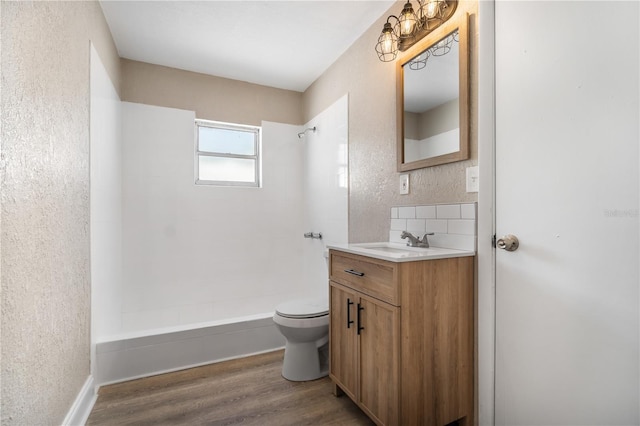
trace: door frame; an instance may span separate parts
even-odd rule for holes
[[[477,323],[476,331],[477,347],[476,417],[479,425],[495,425],[495,387],[496,273],[495,249],[492,242],[495,231],[495,122],[495,0],[480,0],[478,6],[477,32],[478,36],[478,154],[479,176],[478,211],[477,269],[477,309],[476,313]]]

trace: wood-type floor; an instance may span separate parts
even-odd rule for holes
[[[369,420],[346,395],[338,398],[332,395],[332,386],[329,378],[306,382],[290,382],[281,377],[283,351],[278,351],[259,355],[102,387],[86,425],[259,425],[263,426],[310,425],[374,425]]]

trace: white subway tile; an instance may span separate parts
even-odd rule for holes
[[[397,219],[398,217],[398,208],[396,207],[392,207],[391,210],[391,218],[393,219]]]
[[[417,236],[419,236],[416,234],[421,234],[425,233],[426,229],[425,219],[407,219],[407,226],[406,230],[411,233]]]
[[[399,218],[412,219],[416,218],[415,213],[416,211],[415,207],[399,207]]]
[[[437,219],[460,219],[461,215],[461,210],[459,204],[454,204],[450,205],[437,205],[436,207]]]
[[[390,229],[393,230],[402,231],[407,229],[407,219],[391,219],[391,224]]]
[[[452,220],[448,220],[448,234],[476,235],[476,228],[474,220],[458,220],[454,219]]]
[[[400,234],[401,236],[401,232],[396,230],[391,230],[389,234],[389,242],[398,243],[402,243],[406,241],[402,239],[401,240]]]
[[[434,247],[438,247],[455,249],[462,250],[476,250],[476,237],[474,236],[450,234],[437,234],[429,237],[428,236],[430,245]]]
[[[430,206],[417,206],[416,209],[416,218],[432,219],[436,219],[436,206],[432,205]]]
[[[441,233],[446,234],[448,231],[447,224],[447,220],[427,219],[426,222],[426,232],[430,232]]]
[[[462,204],[461,207],[461,218],[464,219],[475,219],[476,217],[476,207],[475,203],[471,204]]]

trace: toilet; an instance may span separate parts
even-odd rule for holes
[[[328,375],[328,346],[329,310],[327,298],[294,300],[277,305],[273,319],[275,324],[286,340],[285,351],[282,375],[285,379],[292,381],[305,381],[314,380]]]

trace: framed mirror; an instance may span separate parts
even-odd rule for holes
[[[405,52],[397,63],[397,150],[398,172],[407,171],[469,159],[469,127],[468,14],[464,14],[449,20],[422,39]]]

